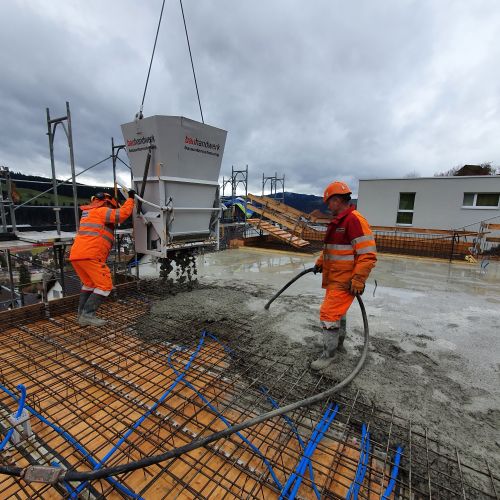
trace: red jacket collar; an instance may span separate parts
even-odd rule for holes
[[[337,224],[350,213],[355,210],[355,207],[353,205],[349,205],[348,208],[343,211],[332,219],[331,223],[336,224]]]

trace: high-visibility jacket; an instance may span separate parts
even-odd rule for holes
[[[124,222],[132,213],[134,205],[134,200],[129,197],[120,208],[116,209],[104,207],[93,208],[89,205],[82,207],[82,214],[80,222],[80,226],[71,249],[69,260],[78,260],[91,259],[105,262],[114,243],[114,230],[115,224]]]
[[[315,264],[322,267],[322,287],[328,289],[335,289],[348,290],[350,280],[363,286],[371,270],[376,264],[376,247],[374,237],[367,221],[352,205],[333,218],[328,227],[324,242],[324,249]]]

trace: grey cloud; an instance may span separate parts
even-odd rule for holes
[[[399,176],[415,171],[425,176],[466,162],[498,161],[497,139],[500,135],[498,62],[500,45],[496,42],[496,28],[500,23],[500,6],[493,0],[477,2],[394,0],[382,3],[365,0],[301,2],[297,1],[251,2],[183,0],[206,122],[229,130],[222,174],[228,175],[232,164],[239,167],[249,164],[253,190],[259,189],[262,172],[286,174],[288,188],[300,191],[304,188],[318,193],[336,176],[356,185],[358,178]],[[138,3],[133,1],[104,3],[95,1],[70,4],[52,1],[50,14],[43,14],[43,4],[9,3],[0,22],[0,39],[9,49],[0,53],[0,65],[4,73],[0,83],[0,160],[8,158],[13,169],[22,169],[24,160],[33,170],[34,158],[48,157],[44,108],[49,105],[55,115],[63,111],[66,98],[71,102],[74,123],[76,155],[80,168],[109,155],[111,135],[121,140],[119,124],[131,120],[140,103],[161,2]],[[199,112],[178,2],[167,2],[145,106],[145,114],[179,114],[199,120]],[[92,174],[100,181],[110,180],[109,164]],[[57,158],[64,164],[66,154],[62,146]],[[47,159],[37,173],[49,173]]]

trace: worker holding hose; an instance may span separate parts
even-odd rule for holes
[[[106,322],[102,319],[96,317],[96,311],[111,291],[113,286],[110,270],[106,263],[107,258],[114,242],[114,229],[116,224],[124,222],[132,213],[134,206],[135,191],[129,190],[127,201],[120,207],[116,199],[107,193],[98,193],[91,198],[91,203],[80,207],[82,214],[79,228],[72,247],[69,258],[82,283],[78,312],[78,321],[81,326],[103,326]]]
[[[327,368],[333,361],[336,351],[342,348],[346,333],[345,316],[355,296],[364,292],[365,282],[376,262],[376,247],[374,238],[367,220],[349,203],[352,192],[344,182],[335,181],[328,185],[324,193],[324,200],[333,216],[326,233],[323,250],[315,265],[315,272],[322,272],[322,288],[326,289],[325,296],[320,309],[320,318],[322,329],[323,350],[319,358],[311,363],[311,368],[318,371]]]

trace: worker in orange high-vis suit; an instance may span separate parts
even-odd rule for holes
[[[322,370],[326,368],[332,363],[336,351],[342,348],[346,332],[345,327],[345,316],[356,294],[363,294],[366,280],[376,262],[376,247],[374,237],[367,221],[354,207],[350,205],[351,191],[344,182],[335,181],[328,185],[324,193],[324,200],[333,216],[326,233],[323,250],[315,265],[315,272],[322,272],[322,287],[326,290],[324,299],[320,309],[320,319],[322,328],[323,344],[323,352],[319,358],[311,363],[311,369],[316,370]]]
[[[79,228],[72,246],[69,258],[82,283],[78,313],[78,321],[81,326],[103,326],[106,321],[96,317],[96,311],[111,291],[113,286],[110,270],[106,263],[107,258],[114,242],[114,229],[116,224],[124,222],[132,213],[134,206],[135,191],[131,190],[125,203],[120,207],[117,201],[107,193],[98,193],[91,198],[91,203],[80,207],[82,214]]]

